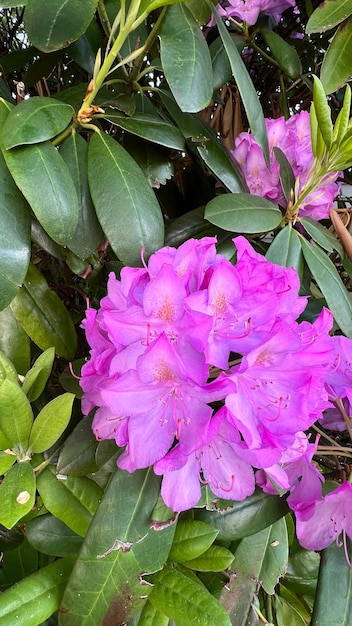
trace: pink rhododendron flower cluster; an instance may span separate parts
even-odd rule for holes
[[[274,147],[280,148],[290,163],[295,177],[298,181],[298,196],[308,183],[312,174],[311,167],[314,159],[311,146],[311,137],[309,115],[305,110],[287,120],[283,117],[265,120],[268,137],[270,153],[270,169],[267,168],[262,150],[250,133],[243,132],[239,134],[235,141],[235,149],[230,152],[242,170],[251,193],[261,196],[282,207],[286,207],[287,203],[285,199],[279,176],[280,169],[274,153]],[[324,177],[318,189],[308,195],[301,204],[299,213],[302,218],[308,216],[316,220],[328,218],[333,202],[339,191],[339,186],[336,182],[340,172],[336,172],[334,176]]]
[[[118,460],[118,466],[130,472],[151,466],[162,479],[161,491],[164,502],[177,513],[197,504],[201,496],[201,485],[207,483],[215,496],[229,500],[244,500],[259,485],[265,492],[276,493],[275,485],[288,492],[288,504],[296,513],[303,545],[308,545],[309,529],[321,511],[328,516],[335,496],[339,503],[349,486],[322,499],[322,476],[311,461],[317,447],[305,433],[338,398],[349,399],[351,375],[348,353],[351,349],[351,340],[329,336],[333,321],[330,312],[325,308],[314,323],[296,321],[306,306],[307,298],[299,296],[299,279],[295,270],[274,265],[255,252],[244,236],[233,239],[238,253],[235,266],[216,252],[215,237],[187,241],[177,249],[166,247],[153,254],[144,268],[122,268],[120,280],[110,273],[107,296],[101,300],[99,311],[88,308],[83,325],[91,348],[90,359],[82,368],[83,412],[87,414],[94,409],[93,430],[98,439],[114,439],[124,449]],[[318,547],[349,528],[338,516],[346,513],[343,505],[336,510],[334,528],[309,544]]]
[[[285,10],[290,7],[295,7],[295,0],[225,0],[217,5],[217,10],[220,16],[228,18],[229,17],[233,17],[238,20],[247,22],[247,24],[252,25],[256,23],[261,12],[269,16],[273,16],[278,21]]]

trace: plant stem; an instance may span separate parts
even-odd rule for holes
[[[140,68],[142,64],[146,54],[150,49],[154,42],[159,32],[161,24],[164,18],[166,13],[167,7],[163,7],[163,8],[145,42],[144,47],[142,52],[139,56],[135,61],[133,69],[130,75],[130,79],[132,82],[139,79]]]
[[[110,36],[111,32],[111,25],[107,14],[105,5],[104,0],[99,0],[98,5],[98,11],[99,17],[105,32],[108,37]]]

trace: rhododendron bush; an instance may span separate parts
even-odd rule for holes
[[[350,625],[352,610],[352,444],[352,260],[350,180],[352,161],[350,6],[344,0],[326,1],[276,0],[52,0],[43,7],[41,0],[1,2],[0,157],[0,623],[5,625],[111,626]]]

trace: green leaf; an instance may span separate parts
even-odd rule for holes
[[[138,626],[169,626],[169,617],[162,613],[147,600],[141,612],[140,616],[138,620]]]
[[[309,19],[306,26],[306,33],[308,34],[316,32],[321,33],[332,28],[352,14],[352,0],[324,0],[312,14]]]
[[[250,128],[253,135],[257,142],[262,148],[266,162],[269,163],[269,149],[267,136],[263,113],[258,96],[249,75],[245,65],[230,35],[217,12],[215,7],[211,5],[212,12],[229,59],[233,75],[237,85],[247,116]]]
[[[199,556],[207,550],[213,543],[218,534],[217,530],[201,521],[187,520],[183,521],[179,521],[176,528],[174,539],[169,556],[169,561],[181,562],[193,559]]]
[[[197,112],[206,107],[211,100],[213,92],[213,81],[208,78],[212,76],[212,65],[209,50],[204,36],[191,12],[183,4],[176,4],[168,8],[159,32],[160,44],[160,55],[162,68],[175,99],[182,111]]]
[[[55,475],[49,466],[37,477],[37,488],[48,511],[64,523],[78,535],[83,536],[86,534],[93,515],[99,503],[101,496],[101,490],[93,481],[85,477],[70,477],[65,480],[59,480]]]
[[[290,202],[292,194],[295,188],[295,177],[291,165],[288,160],[286,156],[278,146],[273,148],[276,160],[281,168],[279,173],[281,185],[284,192],[285,198],[288,204]]]
[[[248,576],[248,578],[257,580],[268,594],[273,594],[276,585],[279,579],[286,571],[288,558],[288,541],[286,524],[285,520],[282,518],[270,526],[252,536],[243,538],[235,553],[233,565],[236,571],[240,571]]]
[[[333,252],[334,248],[338,253],[342,259],[345,253],[341,244],[333,234],[326,228],[323,225],[309,217],[305,218],[299,218],[299,221],[304,227],[307,232],[312,238],[315,241],[324,249],[329,252]]]
[[[112,123],[137,136],[157,144],[172,148],[180,151],[184,150],[184,140],[179,130],[169,123],[155,116],[144,113],[136,113],[131,118],[115,111],[111,112],[107,110],[105,117]]]
[[[71,417],[72,407],[75,396],[69,393],[65,393],[55,398],[47,404],[43,408],[35,419],[30,435],[29,442],[29,447],[32,452],[39,453],[46,451],[57,441],[65,429]]]
[[[21,462],[12,466],[7,473],[0,486],[0,498],[1,502],[0,517],[0,521],[6,528],[10,529],[30,511],[34,505],[36,485],[35,475],[33,469],[28,462]]]
[[[193,570],[209,572],[219,572],[228,569],[233,561],[233,554],[227,548],[215,545],[207,549],[203,554],[193,559],[187,561],[183,561],[183,565]]]
[[[19,385],[6,378],[0,387],[0,428],[8,439],[14,444],[23,447],[27,446],[29,436],[33,421],[33,413],[29,401]]]
[[[27,202],[15,184],[0,152],[0,221],[1,225],[0,234],[0,279],[1,283],[0,300],[0,309],[4,309],[15,296],[19,285],[23,282],[27,272],[31,249],[30,240],[30,211]]]
[[[232,77],[232,71],[228,56],[224,48],[221,37],[218,37],[210,44],[209,49],[211,55],[213,70],[213,90],[216,91],[222,87],[225,83],[229,82]],[[240,54],[247,43],[243,36],[236,33],[231,33],[231,37]]]
[[[15,583],[32,574],[38,570],[38,553],[25,538],[18,547],[8,552],[3,559],[2,568],[6,582],[8,586]]]
[[[13,364],[10,360],[4,353],[0,351],[0,386],[7,377],[11,381],[17,385],[19,380],[18,377],[17,372]]]
[[[187,8],[191,11],[194,17],[201,26],[209,22],[211,16],[211,12],[206,0],[187,0],[186,3]]]
[[[55,517],[49,514],[45,514],[30,520],[26,526],[26,536],[31,545],[39,551],[45,554],[62,557],[75,555],[79,550],[82,543],[82,538],[75,533],[65,524]]]
[[[215,134],[209,126],[198,116],[182,112],[174,100],[169,92],[162,92],[161,97],[166,108],[177,124],[186,139],[190,139],[188,146],[189,150],[200,156],[209,168],[230,191],[235,192],[239,192],[247,189],[246,184],[239,169],[230,157],[228,152],[222,143],[217,139]]]
[[[32,44],[41,51],[48,52],[66,47],[84,33],[92,19],[97,6],[98,0],[85,0],[83,4],[80,0],[51,0],[44,11],[41,0],[30,0],[26,8],[24,18],[26,32]]]
[[[41,273],[34,265],[30,264],[26,280],[14,299],[11,303],[11,308],[15,316],[31,339],[43,350],[54,346],[58,355],[69,360],[73,357],[76,349],[77,341],[75,329],[71,318],[66,308],[56,293],[50,289]]]
[[[322,82],[316,77],[314,77],[313,90],[313,98],[314,106],[318,127],[320,131],[327,149],[329,149],[332,141],[332,135],[333,127],[331,117],[331,111],[326,99],[324,88]]]
[[[315,552],[301,549],[293,554],[289,559],[287,571],[284,580],[284,585],[294,593],[304,596],[315,596],[320,560],[320,556]]]
[[[271,52],[272,56],[277,62],[282,71],[290,78],[293,80],[297,79],[302,73],[302,65],[296,49],[292,46],[279,35],[276,33],[268,29],[262,29],[261,32]]]
[[[236,624],[236,626],[262,626],[263,622],[259,618],[253,607],[257,605],[258,601],[256,595],[258,592],[258,584],[255,578],[251,579],[240,569],[235,576],[231,576],[230,579],[223,588],[219,598],[222,606],[224,607],[230,618],[232,624]]]
[[[55,348],[49,348],[38,357],[32,367],[27,373],[23,381],[22,388],[27,397],[30,402],[37,400],[43,391],[50,375],[55,357]]]
[[[236,502],[228,509],[223,512],[200,510],[196,512],[196,518],[201,520],[213,526],[219,530],[218,540],[234,541],[252,535],[269,526],[282,517],[288,512],[288,507],[284,499],[277,496],[265,494],[258,489],[252,496],[247,497],[244,501]]]
[[[49,141],[44,143],[15,148],[3,152],[6,163],[16,184],[21,190],[31,207],[38,220],[51,238],[60,245],[66,245],[72,238],[78,224],[78,203],[76,191],[69,171],[56,148]]]
[[[16,460],[16,455],[2,451],[0,451],[0,476],[3,476],[10,469],[17,459]]]
[[[163,613],[176,622],[178,626],[202,625],[203,626],[230,626],[231,622],[226,612],[214,596],[209,593],[206,588],[201,585],[179,571],[165,565],[164,569],[157,573],[153,578],[154,587],[152,592],[149,597],[150,603]]]
[[[57,472],[62,475],[75,476],[82,476],[96,471],[98,467],[95,461],[95,454],[98,444],[92,430],[92,423],[93,415],[83,418],[75,427],[66,440],[60,453],[57,466]]]
[[[0,618],[2,626],[37,626],[52,615],[58,608],[60,601],[74,562],[72,558],[61,559],[41,569],[37,572],[26,578],[0,595]]]
[[[161,531],[156,531],[150,528],[150,516],[159,493],[160,482],[151,469],[137,471],[131,474],[118,469],[113,475],[89,530],[67,588],[61,605],[60,626],[94,626],[98,624],[121,623],[128,622],[142,608],[146,598],[152,588],[142,578],[143,573],[156,571],[165,563],[171,546],[175,525],[171,526]]]
[[[350,18],[339,26],[333,38],[325,55],[321,68],[321,81],[326,93],[328,94],[332,93],[341,87],[348,80],[352,73],[352,59],[350,54],[352,39],[352,19]]]
[[[22,375],[26,373],[30,366],[30,341],[28,336],[24,331],[14,315],[10,307],[8,307],[0,312],[0,349],[13,363],[17,371]]]
[[[138,15],[144,17],[156,9],[164,6],[173,4],[178,2],[182,2],[185,0],[141,0],[138,12]]]
[[[282,215],[278,208],[268,200],[252,194],[238,193],[240,194],[228,194],[217,196],[207,204],[205,211],[205,218],[212,223],[228,231],[240,233],[258,233],[272,230],[279,226],[282,219]]]
[[[75,233],[69,243],[69,249],[73,251],[80,259],[87,259],[97,248],[104,238],[104,234],[98,221],[90,193],[88,182],[88,165],[87,161],[88,153],[88,144],[79,134],[74,133],[60,146],[60,153],[70,172],[77,192],[79,211],[78,224]]]
[[[333,542],[330,547],[326,548],[322,553],[319,572],[318,583],[313,615],[311,622],[311,626],[349,626],[352,610],[352,568],[347,564],[343,547]],[[347,538],[347,550],[351,555],[351,543]]]
[[[346,336],[352,337],[352,301],[350,295],[347,291],[334,265],[327,255],[318,246],[314,246],[307,242],[303,237],[299,235],[304,256],[308,266],[311,272],[326,300],[328,306],[331,310],[337,323]]]
[[[24,144],[32,144],[45,141],[54,137],[66,128],[72,119],[73,111],[72,106],[60,102],[53,98],[43,97],[33,97],[26,100],[11,110],[1,130],[0,139],[6,150]]]
[[[303,267],[304,263],[300,240],[296,232],[290,224],[279,231],[279,232],[275,237],[266,254],[266,259],[273,263],[287,267],[294,267],[301,277],[303,274]]]
[[[140,259],[141,249],[144,248],[146,257],[163,245],[164,231],[162,214],[154,194],[137,164],[127,152],[115,140],[101,132],[96,132],[89,143],[88,171],[89,183],[92,196],[100,223],[112,247],[119,258],[126,265],[140,265]]]
[[[334,126],[333,135],[333,141],[338,147],[343,140],[348,129],[348,125],[350,117],[351,103],[351,89],[349,85],[346,85],[345,93],[344,96],[343,105],[338,115]]]

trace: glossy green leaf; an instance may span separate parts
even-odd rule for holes
[[[194,17],[201,26],[208,23],[211,17],[211,12],[206,0],[187,0],[186,3],[187,8],[191,11]],[[214,0],[214,5],[216,1]]]
[[[307,232],[312,238],[315,241],[324,249],[329,252],[333,252],[334,249],[339,253],[340,257],[344,256],[343,248],[337,238],[326,228],[320,223],[307,216],[306,218],[300,218],[299,221],[304,227]]]
[[[45,387],[51,372],[55,356],[55,349],[52,347],[46,350],[38,357],[33,365],[26,375],[23,381],[22,388],[27,397],[30,402],[33,402],[39,398]]]
[[[72,107],[69,105],[48,97],[34,97],[23,101],[21,104],[13,108],[9,114],[1,130],[0,136],[0,140],[6,149],[8,149],[25,144],[31,144],[45,141],[54,137],[66,128],[72,119],[73,111]]]
[[[227,570],[233,561],[233,554],[227,549],[223,547],[215,545],[210,547],[201,555],[193,559],[187,561],[183,561],[183,565],[193,570],[209,572],[218,572]]]
[[[19,0],[1,0],[0,7],[3,8],[10,8],[19,6]],[[28,0],[21,0],[20,5],[23,6],[27,4]]]
[[[320,33],[330,29],[344,20],[352,14],[352,0],[324,0],[311,15],[308,21],[305,29],[308,34],[316,32]]]
[[[34,265],[30,264],[26,280],[14,299],[11,303],[11,308],[15,316],[31,339],[43,350],[54,346],[57,354],[64,358],[71,359],[74,355],[77,343],[76,332],[71,318],[66,308],[56,293],[48,287],[47,283],[42,275]]]
[[[16,455],[2,451],[0,451],[0,476],[4,475],[16,461]]]
[[[311,622],[311,626],[349,626],[352,612],[352,569],[347,564],[343,546],[333,543],[322,552],[319,572],[318,583],[313,615]],[[351,542],[347,538],[347,549],[351,555]]]
[[[268,250],[265,256],[270,262],[287,267],[294,267],[300,276],[302,276],[304,263],[300,240],[295,230],[289,225],[280,230],[279,232],[275,237]]]
[[[316,77],[314,77],[313,90],[313,98],[314,106],[318,127],[320,131],[327,149],[329,149],[332,141],[332,133],[333,129],[331,117],[331,111],[326,99],[324,88],[322,82]]]
[[[140,616],[138,620],[138,626],[169,626],[169,617],[162,613],[147,600],[141,612]]]
[[[309,595],[313,597],[315,596],[320,560],[320,556],[315,552],[301,549],[294,553],[289,559],[287,571],[283,582],[285,586],[293,592],[302,596]]]
[[[175,533],[174,539],[169,556],[170,561],[182,562],[188,560],[196,558],[207,550],[213,543],[218,533],[218,532],[214,527],[200,521],[187,520],[178,522]]]
[[[17,527],[9,530],[4,527],[5,526],[0,525],[0,548],[3,553],[10,551],[17,548],[21,544],[24,539],[23,535]]]
[[[209,50],[204,36],[192,14],[183,4],[176,4],[168,8],[159,33],[160,43],[160,55],[162,68],[175,99],[182,111],[197,112],[206,107],[211,100],[213,91],[212,82],[209,78],[212,74],[212,65]]]
[[[229,82],[232,76],[232,72],[230,62],[227,54],[224,48],[221,37],[218,37],[210,44],[209,49],[211,55],[213,70],[213,90],[216,91],[222,87],[225,83]],[[231,37],[240,54],[247,43],[243,36],[236,33],[231,33]]]
[[[349,85],[346,85],[345,93],[344,96],[343,105],[337,117],[336,121],[334,125],[333,135],[333,139],[334,143],[338,146],[343,140],[347,131],[350,117],[351,105],[351,89]]]
[[[283,151],[277,147],[273,148],[276,160],[280,167],[279,175],[282,188],[283,189],[286,201],[288,203],[290,202],[293,192],[295,188],[295,177],[291,165]]]
[[[17,372],[13,364],[10,360],[4,353],[0,351],[0,386],[7,377],[11,381],[17,385],[19,381],[18,377]]]
[[[83,3],[79,0],[51,0],[44,11],[41,0],[30,0],[26,8],[24,19],[26,32],[32,44],[41,51],[48,52],[66,47],[84,33],[92,19],[97,6],[97,0],[87,0]]]
[[[189,150],[200,155],[204,162],[220,181],[222,181],[227,188],[234,193],[246,190],[246,184],[240,171],[236,166],[230,157],[228,152],[221,142],[217,139],[215,134],[201,118],[181,111],[169,92],[162,92],[161,97],[167,109],[179,127],[185,138],[191,140],[187,142]]]
[[[152,115],[144,113],[136,113],[131,118],[115,111],[112,112],[108,111],[105,115],[106,119],[127,131],[154,143],[182,151],[184,148],[184,140],[179,130],[175,127],[162,119]]]
[[[82,417],[83,418],[75,427],[66,440],[60,453],[57,466],[57,472],[62,475],[75,476],[82,476],[94,472],[98,469],[95,459],[95,454],[98,444],[95,436],[91,429],[93,416]]]
[[[7,585],[13,584],[32,574],[38,570],[38,553],[25,538],[18,547],[6,554],[3,560],[2,569]]]
[[[87,478],[83,477],[72,477],[60,481],[49,467],[37,477],[37,488],[48,511],[64,523],[78,535],[83,536],[86,534],[94,512],[98,505],[101,492],[99,488],[94,482]]]
[[[291,596],[290,600],[289,600],[281,595],[279,596],[281,597],[276,599],[280,601],[281,607],[280,617],[283,624],[287,623],[291,626],[306,626],[310,619],[310,614],[300,602],[297,599],[294,604],[289,601],[296,598]],[[303,606],[303,610],[306,616],[307,614],[307,619],[304,619],[301,613],[297,607],[299,604],[301,609]]]
[[[334,265],[327,255],[317,246],[313,246],[300,236],[303,253],[308,266],[326,300],[328,306],[331,310],[337,323],[346,336],[352,337],[352,301],[350,295],[347,291]]]
[[[19,385],[6,378],[0,387],[0,428],[7,438],[14,444],[24,447],[27,445],[30,432],[33,420],[33,413],[29,401]]]
[[[79,211],[78,224],[75,233],[69,243],[69,247],[80,259],[87,259],[97,248],[104,238],[104,234],[98,221],[90,193],[88,182],[88,144],[79,134],[73,133],[61,146],[60,153],[70,172],[77,192]]]
[[[158,190],[161,185],[165,185],[167,181],[171,179],[174,173],[174,165],[167,150],[159,147],[152,143],[140,140],[130,135],[128,138],[128,152],[136,162],[145,176],[150,186]],[[125,136],[125,144],[127,139]]]
[[[218,196],[208,203],[205,210],[205,218],[212,223],[228,231],[240,233],[258,233],[272,230],[279,226],[282,219],[282,215],[278,208],[269,201],[253,194],[248,194],[241,193],[237,194],[226,194]]]
[[[257,580],[268,594],[274,594],[274,589],[280,578],[286,571],[288,558],[288,541],[286,523],[283,518],[253,536],[243,538],[235,553],[233,566],[236,571],[240,571],[246,574],[248,578]]]
[[[268,495],[258,489],[253,495],[248,497],[243,501],[234,503],[232,507],[223,512],[203,510],[197,511],[196,518],[201,520],[213,526],[219,530],[217,540],[227,540],[231,541],[240,539],[254,534],[268,527],[282,517],[284,517],[288,511],[287,505],[284,499],[277,496]]]
[[[32,466],[27,462],[17,463],[11,467],[0,485],[0,499],[1,503],[0,514],[0,521],[6,528],[10,529],[30,511],[34,505],[36,485],[35,475]]]
[[[3,151],[5,160],[13,178],[27,200],[38,220],[51,238],[60,245],[66,245],[72,238],[77,227],[78,219],[78,203],[76,191],[69,170],[55,147],[49,141],[44,143],[20,147],[7,151]]]
[[[232,576],[223,588],[219,597],[221,604],[225,609],[228,614],[232,624],[236,624],[236,626],[262,626],[263,622],[259,618],[253,607],[258,603],[256,595],[258,592],[258,584],[255,578],[251,579],[241,570],[237,570],[235,576]]]
[[[339,26],[330,44],[323,61],[320,74],[322,84],[326,93],[329,94],[340,88],[350,77],[352,73],[352,58],[350,53],[352,42],[352,19],[351,17]]]
[[[206,588],[201,585],[179,571],[167,566],[153,577],[154,588],[149,597],[150,602],[160,611],[176,622],[178,626],[190,626],[190,624],[206,626],[230,626],[231,622],[225,610],[219,603],[216,598],[209,593]]]
[[[46,404],[35,419],[30,435],[29,442],[29,446],[32,452],[37,453],[43,452],[49,449],[59,438],[65,429],[71,417],[72,407],[75,396],[69,393],[65,393],[55,398]]]
[[[251,131],[258,144],[262,147],[266,162],[269,163],[269,148],[263,112],[256,91],[248,73],[247,69],[238,51],[236,46],[233,42],[230,35],[217,12],[215,7],[212,6],[212,12],[229,59],[233,75],[237,85],[247,116]]]
[[[27,272],[30,255],[30,211],[27,202],[15,184],[0,152],[0,221],[1,225],[0,234],[0,279],[1,283],[0,298],[0,309],[4,309],[11,301],[15,297],[18,287],[23,281]]]
[[[268,29],[262,29],[261,32],[265,41],[269,48],[272,56],[277,62],[280,68],[287,76],[293,80],[297,79],[302,73],[302,65],[296,49],[292,46],[279,35],[276,33]]]
[[[37,572],[26,578],[0,595],[0,619],[2,626],[37,626],[52,615],[57,610],[74,561],[71,557],[57,561],[41,569]]]
[[[113,249],[121,261],[128,265],[140,265],[141,248],[144,248],[146,257],[163,245],[164,231],[162,214],[154,194],[137,164],[124,149],[112,138],[100,132],[96,132],[89,143],[88,171],[89,183],[92,196],[100,223]]]
[[[64,557],[77,554],[82,543],[82,538],[75,533],[61,521],[55,517],[49,514],[45,514],[30,520],[26,526],[26,536],[31,545],[39,551],[45,554]]]
[[[161,531],[156,531],[150,528],[150,516],[160,490],[160,482],[151,469],[137,471],[131,474],[118,469],[113,475],[89,530],[65,593],[60,610],[60,626],[81,626],[83,622],[87,626],[102,624],[129,622],[132,618],[143,606],[152,588],[142,579],[143,573],[156,571],[165,563],[170,549],[175,527],[171,526]]]
[[[0,349],[13,363],[17,371],[22,375],[26,373],[30,366],[30,341],[28,336],[24,331],[14,315],[10,307],[6,307],[3,311],[0,311]]]

